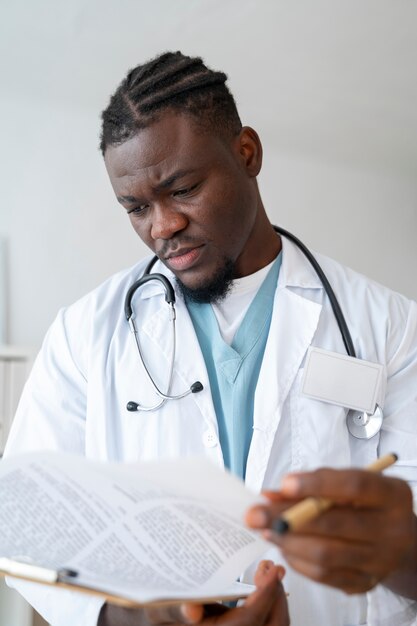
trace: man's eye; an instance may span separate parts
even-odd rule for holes
[[[199,185],[199,183],[196,184],[186,188],[177,190],[178,191],[173,192],[173,196],[175,197],[179,197],[186,196],[195,190],[196,190]]]
[[[139,215],[143,213],[149,206],[148,204],[143,204],[145,205],[140,205],[137,207],[135,207],[127,211],[128,215],[132,215],[131,214],[135,215]]]

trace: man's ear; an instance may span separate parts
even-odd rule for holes
[[[263,152],[261,142],[258,135],[255,130],[250,127],[246,126],[241,129],[241,130],[237,139],[238,143],[237,146],[241,160],[247,172],[250,177],[256,177],[259,173],[261,169]]]

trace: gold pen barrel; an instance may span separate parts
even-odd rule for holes
[[[274,530],[280,534],[283,534],[290,530],[295,530],[302,526],[307,522],[318,516],[323,512],[330,508],[335,504],[330,499],[322,498],[308,497],[286,510],[277,521],[274,525]],[[384,456],[378,459],[366,467],[366,471],[375,472],[379,472],[393,465],[399,459],[396,454],[392,453]]]

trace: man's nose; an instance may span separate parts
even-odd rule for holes
[[[159,204],[154,206],[152,213],[151,235],[154,240],[161,239],[168,240],[177,233],[185,229],[188,224],[188,220],[179,207],[178,207]]]

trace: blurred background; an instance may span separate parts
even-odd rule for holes
[[[202,56],[210,67],[226,72],[244,124],[252,125],[259,133],[266,151],[260,185],[268,213],[273,221],[291,230],[312,247],[417,300],[417,70],[417,2],[411,0],[314,0],[109,0],[2,0],[0,7],[0,118],[1,122],[0,281],[0,344],[7,344],[3,354],[31,354],[39,348],[43,335],[59,308],[74,301],[116,271],[137,261],[147,252],[131,228],[126,215],[113,196],[98,148],[101,110],[128,69],[164,51],[179,49],[186,54]],[[0,594],[0,625],[28,626],[33,616],[2,590]]]
[[[209,66],[226,72],[244,122],[258,130],[265,148],[265,163],[260,182],[267,210],[274,221],[294,231],[311,246],[416,299],[417,246],[413,245],[417,234],[417,2],[410,0],[154,0],[148,3],[141,0],[2,0],[0,35],[1,92],[0,115],[2,123],[0,231],[6,265],[4,341],[37,347],[58,309],[84,294],[113,272],[133,263],[146,252],[113,195],[97,148],[101,113],[111,94],[129,68],[165,50],[181,49],[184,53],[202,56]]]

